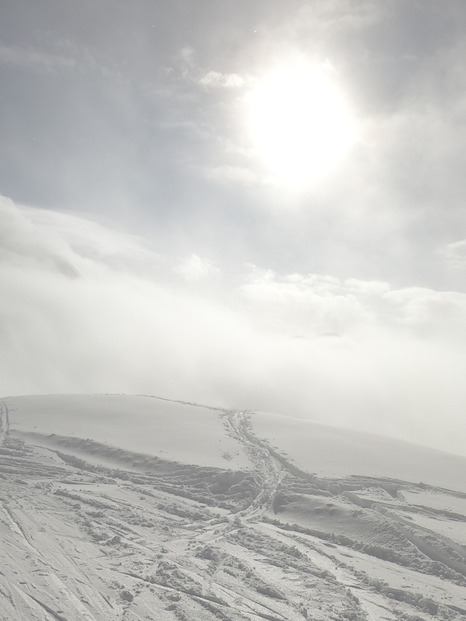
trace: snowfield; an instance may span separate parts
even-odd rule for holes
[[[465,619],[466,612],[466,458],[449,455],[410,444],[264,413],[219,409],[146,396],[59,396],[12,397],[0,401],[0,620],[220,621],[260,620],[285,621]]]
[[[280,451],[285,451],[301,469],[326,477],[338,477],[354,475],[371,475],[377,477],[401,478],[415,483],[422,482],[437,486],[455,489],[466,493],[466,459],[410,443],[385,437],[332,427],[300,419],[259,412],[253,412],[254,429],[259,436],[268,440],[272,445],[277,444]]]

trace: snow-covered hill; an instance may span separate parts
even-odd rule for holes
[[[466,459],[404,443],[264,413],[220,409],[143,396],[66,396],[14,397],[0,401],[0,620],[9,620],[206,620],[238,621],[243,619],[296,620],[378,620],[463,619],[466,614]]]

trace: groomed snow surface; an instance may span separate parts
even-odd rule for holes
[[[148,620],[166,621],[315,620],[389,620],[466,619],[466,459],[404,443],[264,413],[218,409],[145,396],[22,396],[0,400],[0,617],[1,621]]]

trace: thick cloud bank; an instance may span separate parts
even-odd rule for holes
[[[466,294],[415,288],[393,290],[388,283],[340,280],[328,275],[296,274],[281,275],[255,266],[241,265],[235,274],[225,274],[204,256],[179,257],[178,265],[144,247],[142,242],[82,218],[18,206],[3,197],[0,205],[0,395],[66,392],[144,393],[229,406],[262,409],[387,434],[462,454],[466,425],[462,410],[466,395],[463,373],[466,361]]]

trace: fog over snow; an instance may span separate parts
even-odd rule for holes
[[[159,394],[225,406],[256,408],[394,436],[463,454],[462,436],[465,430],[461,407],[466,391],[462,377],[465,360],[464,333],[466,294],[417,287],[393,289],[389,284],[315,274],[280,274],[251,265],[243,265],[238,273],[225,272],[198,256],[180,257],[178,263],[149,249],[144,241],[76,216],[22,207],[3,199],[1,205],[2,232],[1,299],[1,390],[4,395],[67,392],[94,392]]]
[[[227,407],[257,409],[392,436],[464,455],[466,303],[465,116],[466,57],[464,31],[466,11],[462,2],[383,3],[349,0],[317,2],[266,0],[189,3],[136,0],[132,2],[28,0],[0,6],[0,195],[0,395],[67,393],[124,393],[151,394]]]

